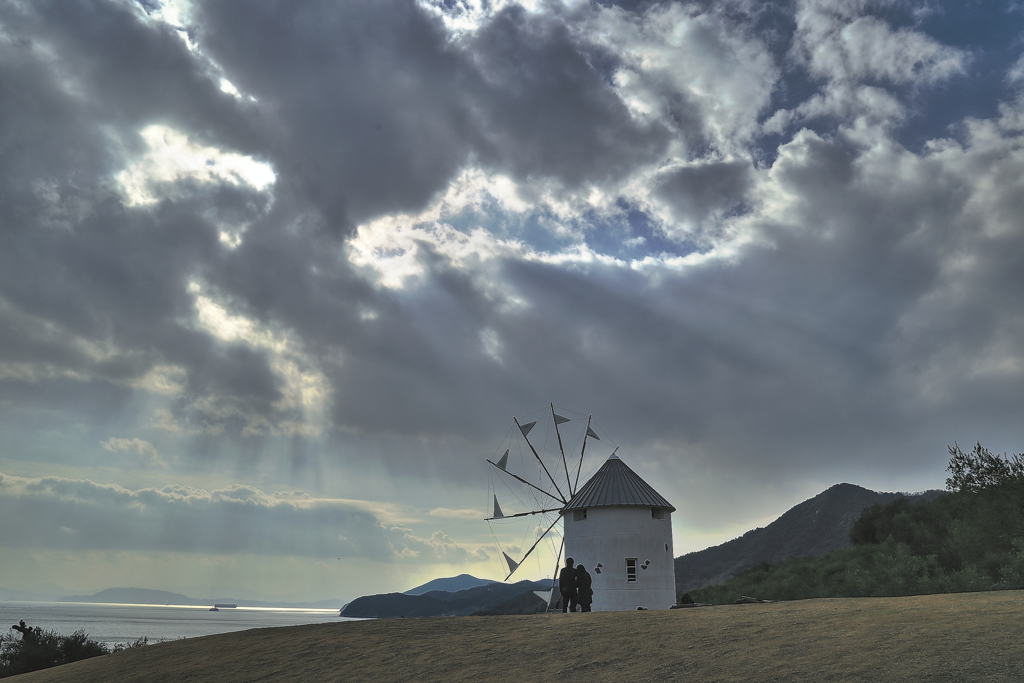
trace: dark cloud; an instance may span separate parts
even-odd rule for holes
[[[735,209],[745,200],[750,184],[751,165],[745,161],[715,162],[682,168],[661,176],[657,194],[674,209],[683,223],[688,219],[698,222],[708,218],[713,212],[727,212]]]
[[[1021,396],[1021,210],[1020,102],[1005,95],[984,121],[963,122],[944,94],[981,63],[970,56],[991,48],[1011,64],[1010,46],[944,41],[942,31],[879,14],[868,19],[827,0],[766,6],[649,4],[483,10],[478,27],[449,28],[450,15],[410,1],[197,3],[186,27],[174,27],[124,2],[6,4],[0,11],[0,403],[5,448],[37,462],[95,465],[102,444],[151,444],[172,466],[247,473],[280,459],[283,480],[309,475],[319,487],[346,486],[345,471],[377,469],[405,485],[422,476],[463,491],[477,485],[478,471],[468,467],[505,428],[507,417],[552,401],[596,416],[629,450],[661,463],[667,487],[697,470],[754,473],[763,481],[825,478],[845,468],[922,478],[945,442],[1021,438],[1013,410]],[[355,556],[434,550],[436,557],[465,558],[445,538],[419,539],[346,507],[154,492],[143,516],[118,517],[141,491],[102,489],[67,496],[55,479],[9,495],[47,523],[38,531],[49,547],[113,547],[113,536],[64,522],[93,518],[144,547],[209,550],[238,532],[239,551],[317,553],[335,541],[298,527],[349,529]],[[902,148],[903,126],[917,106],[927,108],[929,143]],[[274,182],[246,182],[234,164],[244,157],[274,171]],[[265,541],[240,528],[249,510],[276,530]],[[204,530],[191,542],[161,519]],[[61,525],[88,539],[66,546]],[[952,123],[957,141],[934,139]],[[174,155],[200,155],[191,167]]]
[[[273,2],[254,7],[247,3],[206,3],[200,6],[197,41],[216,59],[241,91],[256,98],[265,143],[281,178],[281,189],[312,203],[320,213],[327,229],[347,233],[361,220],[390,211],[416,209],[445,185],[471,152],[472,132],[469,103],[461,84],[469,77],[464,57],[447,41],[442,26],[409,0],[343,2]]]
[[[624,177],[638,165],[651,163],[664,152],[670,133],[662,124],[637,125],[627,108],[594,63],[600,63],[601,48],[580,44],[558,17],[533,16],[517,6],[499,13],[476,36],[469,48],[483,81],[477,105],[482,115],[481,125],[484,142],[478,152],[485,162],[521,177],[548,175],[572,186]]]

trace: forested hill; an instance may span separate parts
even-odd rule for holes
[[[765,562],[778,563],[794,557],[813,557],[851,545],[849,533],[853,524],[864,509],[872,505],[887,503],[907,494],[876,492],[856,485],[842,483],[833,486],[820,494],[795,506],[766,527],[751,530],[739,538],[717,546],[675,558],[676,589],[679,594],[702,587],[722,583],[744,570]],[[933,497],[937,491],[907,497],[922,499]]]

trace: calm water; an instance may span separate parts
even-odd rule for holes
[[[82,628],[92,639],[109,644],[133,641],[142,636],[149,637],[149,643],[257,628],[323,623],[335,623],[357,620],[339,617],[337,609],[299,609],[246,607],[224,608],[212,613],[209,606],[175,606],[49,602],[0,601],[0,629],[9,630],[10,626],[24,619],[29,626],[37,626],[66,635]]]

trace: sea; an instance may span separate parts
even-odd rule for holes
[[[81,629],[92,639],[110,646],[119,643],[131,643],[144,636],[150,644],[167,641],[250,629],[311,624],[322,624],[361,620],[339,616],[338,609],[303,609],[252,607],[223,608],[212,612],[209,605],[195,606],[62,602],[0,601],[0,628],[6,629],[22,620],[29,626],[52,630],[62,635],[69,635]]]

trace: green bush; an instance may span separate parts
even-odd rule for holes
[[[44,630],[36,626],[20,636],[10,633],[0,633],[0,678],[26,673],[106,654],[146,646],[149,640],[144,637],[127,644],[117,644],[111,649],[106,645],[91,639],[83,630],[79,630],[68,636],[61,635],[52,630]]]

